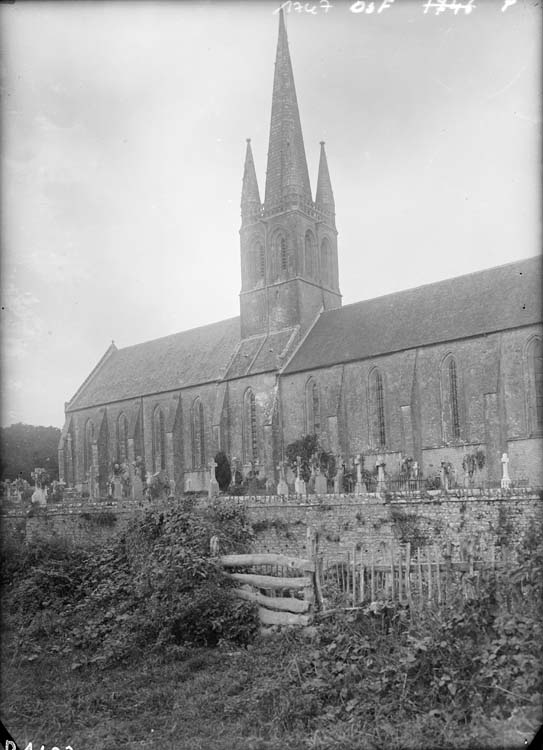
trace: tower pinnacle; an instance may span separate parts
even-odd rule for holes
[[[325,149],[325,142],[321,140],[320,144],[321,148],[315,202],[317,207],[329,214],[333,224],[335,223],[335,204],[328,167]]]
[[[283,210],[291,203],[306,202],[311,203],[311,190],[302,133],[294,80],[283,14],[281,9],[279,16],[279,28],[274,77],[270,131],[265,193],[265,207],[266,211]]]
[[[259,217],[261,208],[260,196],[251,146],[251,138],[246,139],[247,145],[242,187],[241,205],[242,221],[244,222],[253,220]]]

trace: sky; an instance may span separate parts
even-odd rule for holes
[[[2,319],[2,426],[18,422],[62,427],[64,407],[114,339],[119,348],[238,315],[240,284],[240,200],[246,137],[251,137],[261,196],[264,190],[279,2],[158,2],[19,2],[0,6],[2,126],[1,161]],[[326,11],[323,2],[285,6],[285,16],[310,176],[315,191],[320,141],[325,140],[336,205],[340,282],[343,305],[535,255],[540,249],[541,1],[519,0],[502,10],[509,0],[472,0],[439,10],[437,1],[397,0],[378,13],[379,3],[339,1]]]

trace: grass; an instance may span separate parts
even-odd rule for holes
[[[313,648],[311,641],[299,635],[279,635],[259,640],[249,649],[193,649],[156,655],[149,653],[121,666],[104,670],[96,666],[72,669],[69,657],[43,656],[30,663],[10,657],[10,633],[5,631],[2,646],[2,721],[23,749],[32,741],[34,747],[70,746],[75,750],[132,750],[159,747],[163,750],[356,750],[380,748],[494,748],[521,747],[533,737],[533,727],[525,722],[522,715],[509,720],[470,727],[456,723],[444,716],[413,713],[410,720],[394,723],[388,716],[358,717],[347,720],[313,714],[302,692],[283,694],[278,686],[280,678],[289,672],[295,675],[298,655]],[[295,715],[304,717],[298,722]]]
[[[30,663],[10,658],[10,634],[4,630],[1,707],[3,723],[23,749],[32,741],[34,747],[70,746],[75,750],[130,750],[159,747],[163,750],[265,750],[304,747],[299,737],[289,741],[281,738],[251,736],[251,730],[239,719],[224,712],[229,698],[245,688],[240,681],[239,660],[248,658],[246,653],[207,649],[192,650],[187,658],[180,660],[144,655],[137,661],[107,670],[91,667],[73,670],[70,659],[57,656],[44,656]]]

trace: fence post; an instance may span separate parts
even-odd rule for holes
[[[436,564],[437,580],[437,588],[438,604],[441,604],[442,599],[441,594],[441,571],[439,551],[436,545],[434,548],[434,555]]]
[[[371,550],[371,600],[374,601],[375,599],[375,580],[374,557],[374,549],[372,545]]]
[[[411,560],[411,546],[410,542],[407,542],[406,549],[406,559],[405,584],[407,600],[409,605],[410,611],[412,606],[411,589],[410,582]]]
[[[353,602],[353,606],[357,605],[356,604],[356,594],[357,590],[356,581],[356,544],[353,544],[352,572],[352,584]]]
[[[365,570],[363,562],[363,558],[362,549],[360,551],[360,599],[362,604],[364,602],[365,594]]]
[[[423,604],[423,574],[421,560],[420,547],[417,550],[417,572],[418,578],[419,600],[419,607],[422,612]]]
[[[431,558],[430,551],[428,548],[427,553],[427,557],[428,579],[428,601],[432,604],[432,575]]]
[[[394,600],[395,594],[394,568],[394,554],[392,545],[391,544],[390,551],[390,556],[391,578],[391,599]]]

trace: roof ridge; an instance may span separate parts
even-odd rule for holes
[[[117,349],[118,352],[123,352],[138,347],[165,340],[177,336],[195,331],[197,331],[219,325],[241,320],[239,315],[209,323],[179,331],[159,337],[150,339],[120,348]]]
[[[441,284],[453,282],[459,279],[463,279],[480,274],[485,274],[489,272],[510,266],[525,263],[532,261],[542,261],[542,257],[537,255],[501,264],[497,266],[492,266],[451,277],[446,278],[411,287],[409,287],[395,291],[349,303],[341,307],[323,311],[322,315],[328,315],[357,305],[364,304],[409,292],[434,286]]]

